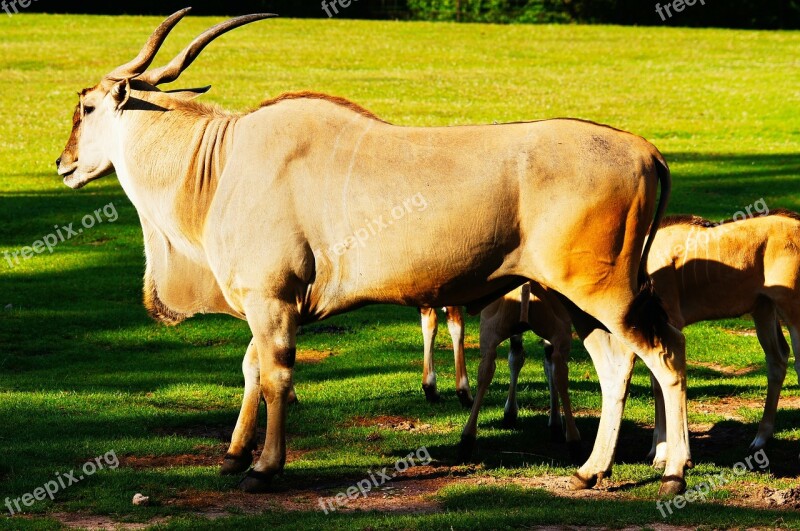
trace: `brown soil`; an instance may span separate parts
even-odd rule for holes
[[[421,422],[420,420],[399,416],[389,416],[388,415],[373,417],[355,417],[344,423],[345,426],[374,427],[380,429],[398,431],[426,431],[432,428],[431,424]]]
[[[638,483],[608,479],[593,489],[586,491],[573,491],[568,488],[569,478],[556,476],[524,477],[483,477],[484,469],[480,465],[471,467],[427,466],[413,467],[384,484],[373,488],[367,496],[358,496],[339,506],[334,497],[369,476],[344,478],[333,483],[321,484],[313,479],[285,483],[273,492],[255,495],[244,494],[236,490],[224,492],[189,489],[176,492],[168,498],[152,500],[156,504],[181,508],[188,514],[210,519],[224,517],[232,513],[257,514],[267,510],[302,511],[331,510],[331,502],[337,512],[370,511],[411,514],[432,513],[442,510],[436,496],[440,490],[451,485],[490,486],[516,485],[525,488],[543,489],[558,497],[615,500],[633,499],[627,492]],[[174,456],[122,456],[120,466],[136,468],[199,466],[219,466],[232,430],[224,427],[196,426],[162,431],[163,433],[214,438],[221,440],[218,444],[196,446],[194,453]],[[800,487],[778,490],[759,484],[738,480],[725,486],[732,494],[724,505],[761,509],[800,510]],[[691,425],[693,449],[702,454],[724,446],[731,440],[748,439],[754,435],[750,426],[736,424],[729,426],[696,423]],[[57,512],[54,517],[66,526],[85,529],[139,529],[166,522],[168,518],[153,519],[145,524],[116,522],[109,517]],[[432,429],[431,425],[414,418],[396,415],[374,417],[355,417],[345,422],[345,426],[373,427],[377,430],[373,435],[380,438],[378,430],[411,431]],[[730,419],[742,419],[737,412],[743,407],[759,410],[763,407],[762,400],[728,397],[716,400],[689,403],[693,411],[720,415]],[[655,519],[648,528],[666,531],[690,529],[660,523]],[[781,408],[800,408],[800,397],[781,398]],[[307,452],[289,450],[288,461],[299,459]],[[571,526],[557,528],[583,531],[596,528]],[[534,526],[529,529],[557,529],[549,526]]]
[[[757,337],[756,329],[725,329],[726,334],[742,337]]]
[[[763,399],[750,399],[734,397],[726,397],[710,401],[689,401],[689,410],[697,413],[719,415],[732,420],[744,420],[738,411],[742,408],[750,409],[758,411],[762,411],[764,407],[764,403]],[[779,409],[796,409],[800,408],[800,396],[784,397],[779,398]]]
[[[333,351],[322,351],[310,349],[311,350],[299,349],[296,353],[296,363],[315,364],[320,363],[329,358],[335,355]]]
[[[755,364],[742,368],[737,368],[728,366],[724,366],[716,363],[695,361],[689,361],[686,363],[690,366],[697,366],[707,368],[726,376],[740,376],[754,373],[760,370],[763,366],[763,364]]]

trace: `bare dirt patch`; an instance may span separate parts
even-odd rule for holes
[[[380,429],[396,431],[408,431],[412,432],[419,431],[427,431],[432,428],[431,424],[421,422],[420,420],[407,417],[383,415],[384,416],[370,417],[361,416],[352,418],[343,425],[350,427],[356,426],[361,427],[372,427]]]
[[[635,499],[626,492],[637,483],[607,479],[592,490],[572,491],[569,487],[569,477],[553,476],[525,477],[505,477],[481,476],[482,467],[419,466],[411,468],[387,482],[373,489],[365,496],[359,495],[340,507],[334,502],[336,512],[373,511],[400,514],[423,514],[440,512],[442,508],[436,494],[450,485],[501,487],[511,485],[527,488],[541,489],[561,498],[616,500]],[[235,490],[224,492],[189,489],[180,491],[165,499],[155,500],[158,504],[184,509],[187,515],[213,519],[233,514],[257,514],[271,510],[296,511],[322,511],[324,506],[331,511],[331,505],[327,502],[369,476],[348,478],[325,485],[293,482],[291,486],[280,487],[275,491],[263,494],[245,494]],[[765,509],[800,509],[800,488],[777,491],[761,485],[742,484],[736,484],[735,496],[725,501],[726,505]],[[100,530],[113,529],[139,529],[166,521],[166,519],[151,520],[145,524],[130,524],[116,522],[107,517],[60,513],[53,515],[66,526]],[[666,531],[681,531],[692,528],[655,523],[648,528]],[[536,526],[529,529],[572,529],[577,530],[604,529],[584,526],[555,527],[549,526]]]
[[[725,329],[725,333],[736,336],[741,337],[757,337],[756,329]]]
[[[150,455],[140,456],[129,455],[120,458],[120,466],[127,468],[141,469],[158,468],[167,468],[197,466],[216,466],[220,464],[224,454],[215,453],[214,455],[206,454],[190,454],[159,456]]]
[[[452,343],[440,342],[436,342],[436,350],[445,351],[452,351],[453,349]],[[463,344],[465,350],[473,349],[480,350],[480,343],[476,341],[471,341],[465,340],[464,345]]]
[[[743,368],[739,368],[717,364],[712,362],[688,361],[688,366],[695,366],[707,368],[726,376],[741,376],[751,374],[759,371],[763,366],[763,364],[753,364]]]
[[[299,349],[296,353],[296,362],[303,364],[318,364],[335,355],[332,350],[324,351],[309,349]]]
[[[140,523],[118,522],[106,516],[90,515],[79,513],[57,513],[50,515],[67,527],[95,531],[136,530],[145,529],[151,526],[167,522],[167,518],[159,518],[153,519],[145,523]]]
[[[694,400],[689,402],[690,411],[705,414],[719,415],[732,420],[744,420],[739,411],[742,408],[752,409],[758,411],[763,409],[764,405],[764,399],[754,399],[734,397],[724,397],[711,401],[698,401]],[[779,408],[784,409],[796,409],[800,408],[800,397],[796,396],[781,397],[779,403]]]

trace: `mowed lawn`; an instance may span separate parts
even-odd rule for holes
[[[23,495],[109,451],[120,462],[25,508],[24,516],[0,517],[0,527],[28,529],[140,522],[171,528],[350,528],[491,529],[551,524],[601,527],[646,526],[663,523],[695,527],[800,527],[794,503],[770,505],[772,493],[797,487],[800,471],[800,398],[797,377],[790,365],[766,470],[745,474],[713,492],[708,503],[694,503],[664,519],[655,506],[660,475],[647,464],[654,408],[647,373],[639,363],[631,388],[613,478],[598,490],[577,496],[563,489],[563,479],[574,471],[564,444],[550,441],[541,345],[530,333],[525,340],[530,357],[521,377],[519,430],[504,430],[500,424],[508,381],[504,347],[480,423],[475,466],[453,467],[456,447],[467,413],[455,399],[452,356],[445,327],[440,330],[436,359],[443,404],[427,405],[420,388],[422,347],[417,314],[414,308],[369,307],[302,330],[295,381],[301,403],[289,409],[289,462],[272,495],[240,495],[236,477],[220,477],[217,469],[238,412],[243,382],[239,365],[250,337],[246,323],[222,316],[201,316],[172,329],[150,321],[141,305],[142,237],[136,213],[112,175],[75,193],[61,184],[53,166],[67,139],[77,90],[96,84],[104,73],[134,57],[159,18],[25,15],[0,18],[0,251],[12,253],[110,204],[117,216],[99,215],[103,222],[13,267],[0,255],[0,504]],[[277,19],[238,29],[213,43],[172,88],[214,85],[204,100],[243,112],[282,92],[311,89],[351,98],[394,124],[415,125],[486,123],[572,116],[609,124],[647,137],[665,153],[675,176],[670,211],[724,219],[762,199],[771,208],[800,208],[800,33],[572,26],[505,26]],[[696,468],[687,475],[691,487],[749,457],[766,390],[766,368],[750,319],[743,319],[692,326],[688,330],[690,419]],[[430,466],[411,471],[350,505],[359,510],[325,515],[316,498],[332,496],[422,446],[434,457]],[[571,391],[586,452],[591,448],[600,413],[599,383],[586,353],[575,340],[571,368]],[[173,32],[155,63],[164,63],[216,19],[188,18]],[[468,322],[467,355],[473,388],[479,359],[477,316]],[[136,492],[150,496],[150,506],[133,506],[130,500]]]

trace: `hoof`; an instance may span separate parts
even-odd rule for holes
[[[587,479],[583,478],[581,475],[576,472],[570,479],[569,489],[574,491],[592,489],[598,482],[598,476],[593,476]]]
[[[462,464],[470,462],[476,443],[476,436],[472,435],[462,435],[458,450],[458,462]]]
[[[518,413],[515,411],[505,411],[503,419],[501,425],[503,429],[508,429],[512,430],[517,428]]]
[[[260,472],[250,469],[237,487],[242,491],[248,493],[263,493],[268,491],[270,487],[271,479],[274,475]]]
[[[253,459],[252,456],[252,452],[248,450],[244,455],[240,456],[229,454],[225,455],[220,471],[220,475],[231,475],[238,474],[247,470],[251,464]]]
[[[659,496],[671,496],[683,493],[686,489],[686,483],[684,479],[673,476],[662,478],[662,483],[659,492]]]
[[[568,453],[570,460],[573,464],[580,464],[585,461],[585,458],[583,450],[581,440],[571,441],[567,442]]]
[[[470,394],[469,390],[457,390],[456,393],[461,405],[466,408],[471,408],[473,405],[473,399]]]
[[[551,440],[552,442],[561,443],[566,442],[566,440],[562,425],[560,423],[556,424],[552,424],[549,426],[550,430]]]
[[[432,403],[439,403],[444,402],[435,387],[427,387],[423,385],[422,387],[426,398],[427,402]]]

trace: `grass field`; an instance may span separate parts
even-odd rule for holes
[[[800,527],[800,514],[788,504],[772,506],[770,493],[797,487],[800,476],[800,395],[794,371],[788,373],[767,472],[749,473],[714,491],[708,503],[693,503],[664,520],[654,505],[660,476],[646,464],[653,409],[647,374],[638,365],[624,421],[614,477],[601,488],[575,496],[563,489],[563,478],[574,470],[563,445],[549,440],[541,344],[528,336],[529,361],[522,374],[520,430],[500,428],[508,376],[502,359],[479,425],[478,466],[452,467],[456,444],[467,415],[454,396],[452,355],[446,329],[440,330],[437,365],[444,404],[427,405],[420,389],[422,348],[417,315],[413,308],[371,307],[303,329],[296,378],[300,402],[288,413],[289,462],[272,495],[240,495],[234,478],[218,476],[218,466],[238,412],[242,382],[240,363],[250,336],[245,322],[207,315],[170,329],[149,321],[141,304],[143,253],[138,217],[113,176],[75,192],[65,188],[55,174],[54,162],[67,140],[76,91],[95,84],[108,71],[133,57],[158,21],[151,18],[21,15],[0,18],[0,252],[14,252],[112,202],[118,216],[12,268],[0,256],[0,501],[17,498],[95,457],[113,452],[119,463],[26,508],[24,515],[0,517],[0,527],[42,529],[67,524],[86,527],[147,523],[168,528],[347,528],[492,529],[541,525],[604,526]],[[570,26],[505,26],[278,19],[237,30],[211,45],[175,86],[215,86],[204,100],[242,111],[284,91],[311,89],[348,97],[396,124],[423,125],[482,123],[569,116],[607,123],[646,136],[665,153],[674,173],[673,213],[693,213],[720,220],[762,199],[770,206],[800,210],[800,33]],[[765,363],[749,319],[695,325],[688,329],[690,419],[696,468],[687,475],[690,487],[748,457],[766,390]],[[432,466],[416,468],[351,507],[361,510],[325,515],[317,506],[317,498],[331,496],[424,445],[434,459]],[[571,367],[571,391],[586,449],[590,448],[600,413],[599,384],[586,352],[575,342]],[[155,64],[165,61],[215,20],[190,17],[176,29]],[[467,356],[473,385],[479,359],[476,317],[468,321]],[[132,506],[131,499],[137,491],[152,497],[150,506]]]

